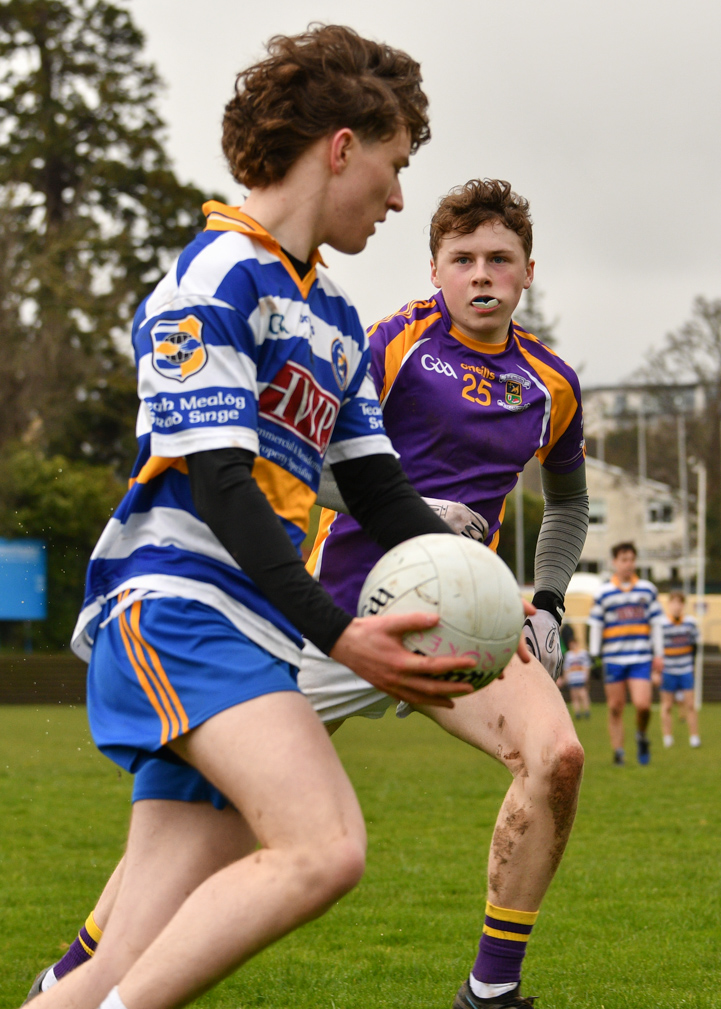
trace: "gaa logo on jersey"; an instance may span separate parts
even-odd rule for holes
[[[208,355],[202,336],[203,322],[192,314],[181,320],[161,320],[152,327],[151,332],[153,343],[153,365],[156,371],[163,376],[181,382],[198,373],[207,361]]]
[[[348,362],[343,342],[339,337],[336,337],[331,344],[331,365],[336,382],[341,392],[346,388],[348,381]]]

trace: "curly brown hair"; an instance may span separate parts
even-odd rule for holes
[[[430,224],[430,247],[434,260],[443,237],[449,233],[472,234],[480,225],[490,221],[498,220],[520,237],[528,260],[532,250],[532,225],[528,201],[514,192],[508,182],[495,179],[474,179],[461,186],[456,187],[440,200]]]
[[[427,97],[421,88],[420,65],[402,51],[363,38],[346,26],[315,24],[297,36],[274,36],[267,44],[268,57],[240,73],[236,80],[236,93],[226,107],[223,125],[223,149],[234,179],[247,187],[264,187],[282,179],[301,154],[317,140],[342,128],[350,128],[366,141],[388,140],[403,126],[410,131],[412,153],[430,139]]]

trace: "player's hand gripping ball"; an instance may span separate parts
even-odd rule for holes
[[[411,632],[404,636],[404,645],[411,651],[433,657],[453,655],[476,658],[476,667],[445,673],[440,678],[454,682],[470,682],[476,690],[486,686],[502,672],[516,651],[520,639],[524,617],[522,601],[516,580],[505,563],[489,549],[474,540],[445,534],[427,534],[404,541],[382,557],[367,576],[359,597],[358,615],[362,617],[379,614],[402,614],[414,612],[438,613],[438,625],[423,631]]]

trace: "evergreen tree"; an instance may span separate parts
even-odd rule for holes
[[[519,307],[514,314],[514,320],[548,346],[554,347],[556,343],[555,329],[559,321],[558,317],[549,322],[545,317],[541,308],[541,302],[544,296],[543,292],[539,291],[533,286],[525,291]]]
[[[137,405],[133,367],[125,349],[131,318],[138,304],[202,223],[203,194],[175,177],[163,144],[163,125],[156,107],[161,84],[154,67],[142,59],[143,37],[125,8],[105,0],[9,0],[0,6],[0,371],[4,394],[0,407],[0,445],[21,437],[43,451],[126,469],[134,453],[133,429]]]

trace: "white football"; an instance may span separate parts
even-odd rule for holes
[[[519,643],[524,617],[522,602],[517,582],[507,565],[487,547],[465,537],[441,534],[427,534],[407,540],[391,550],[378,561],[366,578],[358,601],[358,616],[414,612],[439,613],[439,622],[433,628],[404,635],[404,645],[412,651],[429,656],[472,656],[476,661],[475,667],[442,674],[440,678],[456,682],[470,682],[476,690],[485,686],[500,674],[513,656]]]

